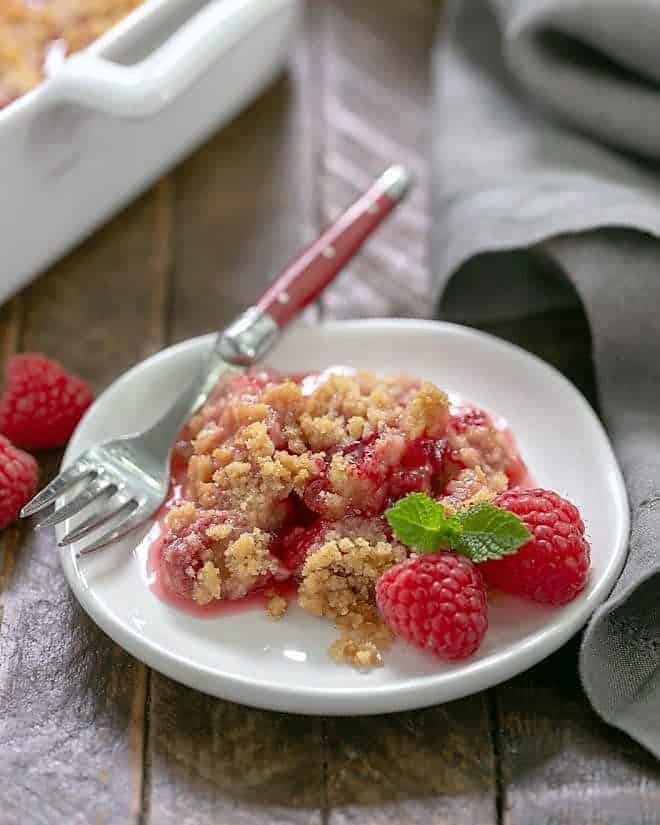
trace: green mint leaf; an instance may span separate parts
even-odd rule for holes
[[[453,538],[451,547],[476,563],[497,559],[514,553],[531,539],[531,534],[527,526],[513,513],[490,504],[480,504],[458,513],[456,517],[462,528]]]
[[[454,533],[461,528],[455,519],[447,519],[443,506],[423,493],[411,493],[398,501],[384,513],[388,522],[397,538],[405,544],[418,550],[426,552],[433,551],[443,545],[447,545]]]

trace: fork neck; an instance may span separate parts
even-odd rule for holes
[[[279,328],[271,316],[256,307],[250,307],[222,332],[217,335],[210,350],[200,364],[199,370],[171,407],[144,435],[144,443],[153,453],[163,455],[174,442],[188,420],[206,403],[221,379],[243,371],[263,358],[272,347],[278,336]]]

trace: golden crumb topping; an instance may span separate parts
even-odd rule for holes
[[[269,616],[274,619],[280,619],[286,614],[288,607],[288,603],[285,598],[278,594],[274,594],[269,597],[266,607]]]
[[[268,546],[270,541],[270,535],[255,527],[249,532],[242,532],[237,539],[230,543],[225,552],[225,562],[228,572],[232,575],[241,578],[257,577],[272,572],[276,572],[276,564],[269,552]]]
[[[383,541],[372,542],[362,537],[352,538],[348,537],[334,538],[331,532],[324,544],[308,555],[302,569],[302,579],[298,590],[299,603],[306,610],[314,615],[336,619],[348,617],[354,614],[361,615],[365,609],[372,609],[374,602],[374,590],[376,581],[383,572],[406,556],[405,549],[398,545]]]
[[[439,438],[444,435],[449,417],[449,404],[447,395],[430,383],[426,382],[421,385],[419,389],[407,404],[403,417],[402,428],[410,438],[415,439],[425,436],[431,438]]]
[[[464,467],[469,468],[481,467],[487,476],[505,471],[514,458],[514,450],[508,442],[505,435],[490,425],[484,424],[477,424],[459,433],[451,433],[448,437],[448,443],[453,453]]]
[[[45,2],[27,2],[23,0],[2,0],[0,7],[0,107],[39,84],[47,72],[49,60],[58,59],[84,48],[140,4],[144,0],[49,0]]]
[[[193,597],[196,602],[201,605],[207,605],[215,599],[220,599],[222,596],[222,584],[219,570],[212,561],[207,561],[197,574],[197,579],[194,586],[193,593]]]
[[[198,511],[193,502],[185,501],[178,506],[171,509],[167,514],[165,520],[166,526],[175,533],[181,532],[196,521],[198,517]]]
[[[454,510],[466,508],[474,505],[492,502],[498,494],[507,489],[508,485],[507,476],[502,472],[491,472],[487,475],[481,465],[460,471],[457,477],[448,483],[446,489],[447,495],[441,498],[442,503],[447,507]]]
[[[373,618],[364,620],[358,627],[342,627],[342,635],[332,643],[329,649],[330,656],[339,664],[349,664],[360,670],[368,670],[383,664],[383,652],[390,648],[393,642],[393,635],[375,612]]]

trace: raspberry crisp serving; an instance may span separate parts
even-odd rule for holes
[[[443,659],[459,659],[475,653],[488,629],[488,589],[497,589],[540,602],[563,604],[576,596],[586,585],[590,550],[577,509],[555,493],[529,489],[526,470],[508,430],[483,410],[452,400],[433,384],[405,376],[384,377],[338,367],[321,373],[288,376],[264,371],[241,374],[223,382],[207,405],[190,421],[175,448],[172,469],[172,494],[151,537],[150,562],[156,593],[185,608],[212,615],[221,607],[260,602],[274,619],[284,618],[291,598],[307,612],[335,623],[339,633],[329,652],[335,660],[366,669],[380,664],[395,636]]]

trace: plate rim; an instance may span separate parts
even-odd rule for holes
[[[615,548],[601,577],[586,598],[557,624],[536,630],[519,648],[504,655],[497,651],[471,664],[460,664],[460,679],[452,678],[453,670],[416,676],[391,684],[327,689],[322,687],[281,685],[255,676],[250,678],[207,665],[173,652],[162,645],[143,636],[138,629],[106,611],[78,572],[78,563],[70,549],[61,551],[60,558],[68,584],[88,616],[119,646],[150,667],[176,681],[219,698],[258,708],[310,715],[364,715],[408,710],[451,701],[487,689],[525,671],[554,652],[586,624],[593,613],[607,598],[619,577],[628,553],[630,522],[628,495],[619,465],[602,422],[578,388],[551,364],[518,346],[485,332],[451,322],[397,318],[371,318],[331,321],[315,324],[295,324],[308,332],[338,334],[345,330],[425,330],[431,334],[443,331],[459,336],[478,339],[508,355],[532,361],[562,383],[595,427],[613,469],[613,481],[617,490],[618,530]],[[63,456],[61,467],[66,467],[75,457],[76,435],[110,391],[146,365],[157,363],[181,352],[209,345],[216,335],[212,332],[176,343],[140,361],[116,378],[98,397],[80,422]]]

